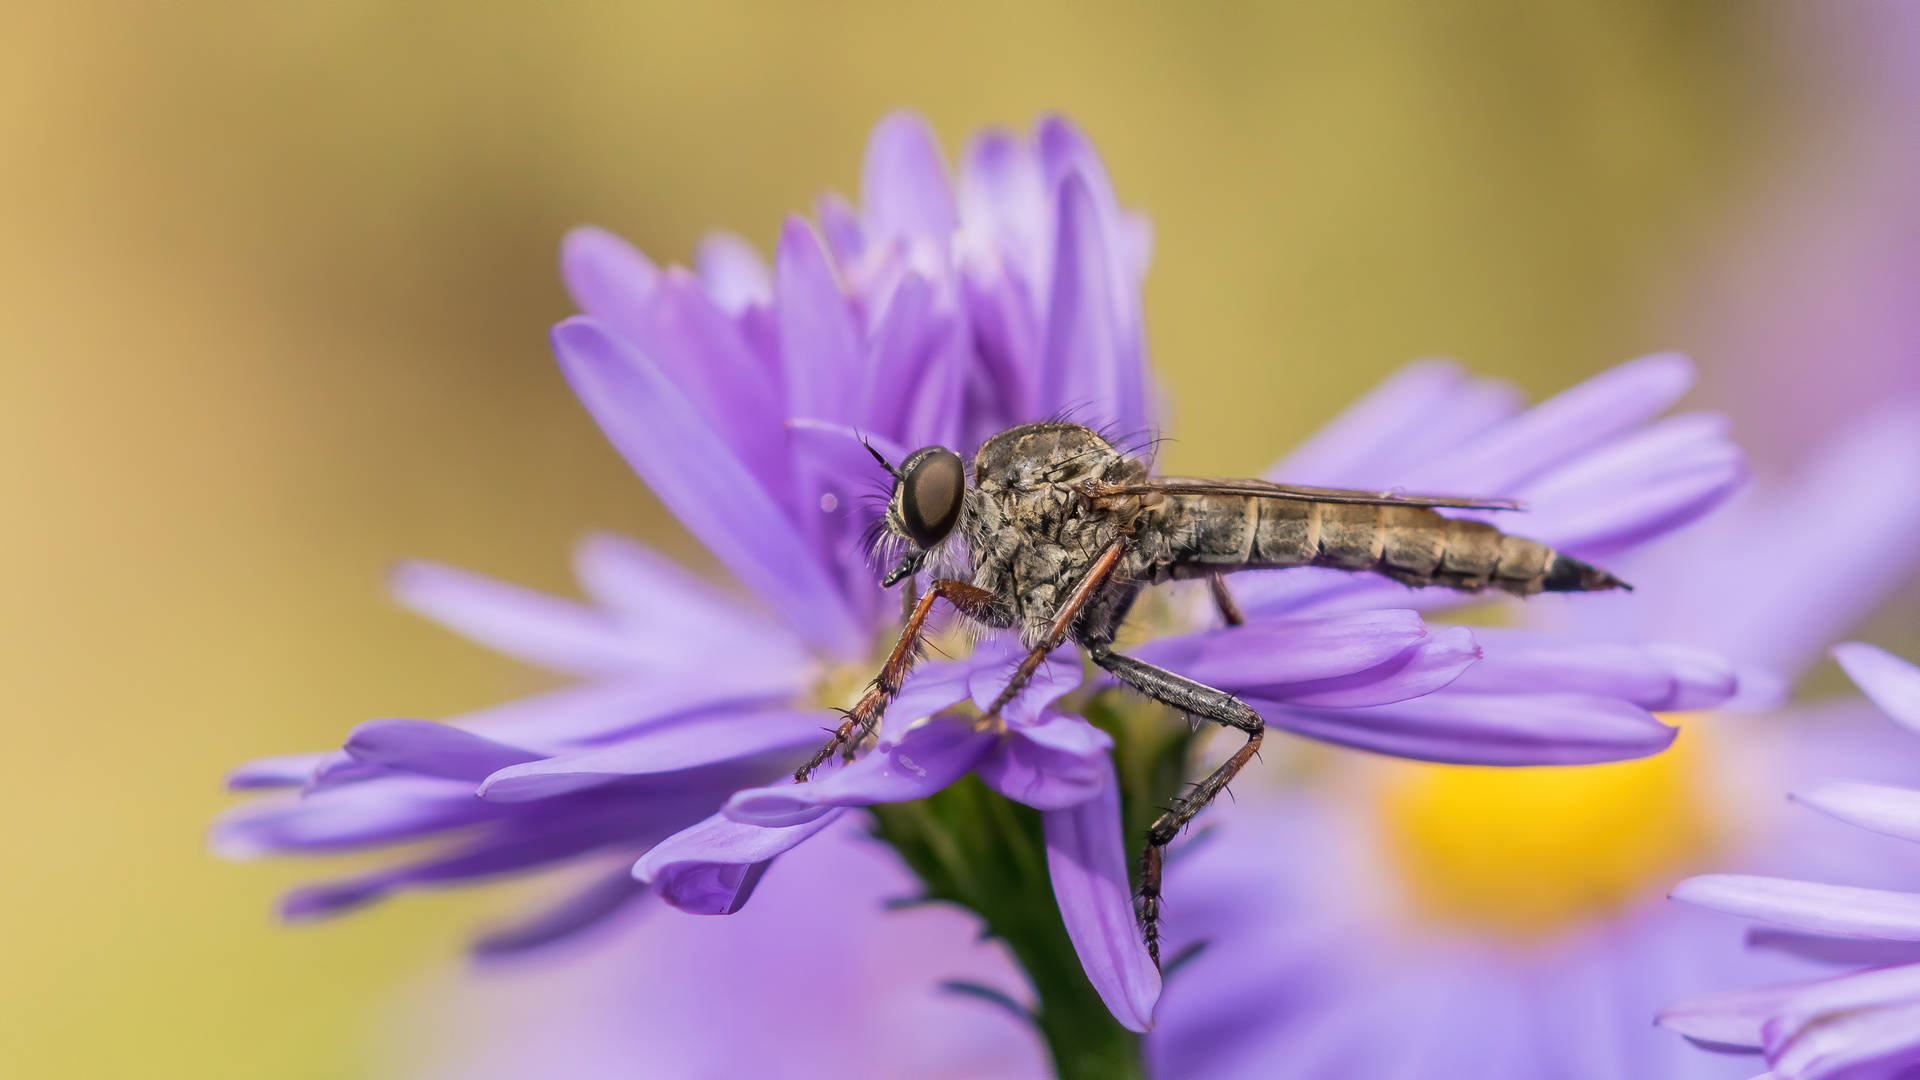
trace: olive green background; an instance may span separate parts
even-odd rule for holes
[[[324,747],[372,716],[442,716],[535,688],[540,678],[407,616],[382,598],[380,575],[394,558],[420,554],[564,591],[567,545],[589,527],[620,527],[710,569],[599,437],[546,356],[544,328],[569,310],[553,268],[558,236],[582,221],[617,229],[661,260],[684,260],[702,231],[726,225],[767,246],[782,216],[828,186],[852,192],[868,127],[889,108],[922,109],[952,150],[970,129],[1062,108],[1086,126],[1104,152],[1124,202],[1153,216],[1159,242],[1147,296],[1152,351],[1177,406],[1165,461],[1178,471],[1254,471],[1402,360],[1447,352],[1541,393],[1685,336],[1688,287],[1795,128],[1794,87],[1764,7],[1728,3],[934,4],[287,2],[5,3],[0,3],[0,750],[0,1074],[41,1077],[334,1078],[369,1074],[383,1003],[504,901],[495,895],[413,897],[325,927],[283,930],[268,915],[274,893],[318,867],[224,865],[201,847],[225,767],[254,755]]]

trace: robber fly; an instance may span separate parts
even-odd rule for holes
[[[1317,566],[1379,574],[1411,586],[1514,593],[1594,591],[1628,587],[1609,573],[1482,522],[1441,516],[1434,508],[1515,510],[1518,504],[1496,500],[1298,487],[1248,479],[1152,478],[1145,461],[1123,454],[1098,433],[1079,424],[1051,421],[1015,427],[990,438],[974,456],[971,487],[960,456],[938,445],[917,450],[897,467],[873,452],[894,481],[881,530],[906,551],[882,585],[909,580],[937,556],[962,565],[951,541],[964,539],[967,580],[938,576],[908,614],[903,632],[878,675],[828,743],[794,775],[798,782],[838,751],[852,752],[869,735],[906,678],[934,603],[941,598],[984,627],[1016,630],[1028,651],[982,721],[994,724],[1054,648],[1072,639],[1101,667],[1133,689],[1178,711],[1243,731],[1247,742],[1163,813],[1148,830],[1140,875],[1140,927],[1156,966],[1163,849],[1243,768],[1262,745],[1261,715],[1231,694],[1113,651],[1116,634],[1143,587],[1168,581],[1205,578],[1226,624],[1243,622],[1221,575],[1242,570]]]

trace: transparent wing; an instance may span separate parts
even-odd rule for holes
[[[1523,506],[1514,500],[1405,493],[1394,491],[1377,492],[1352,489],[1330,489],[1281,484],[1257,479],[1228,479],[1165,477],[1136,484],[1107,486],[1102,491],[1108,494],[1133,494],[1228,495],[1316,502],[1489,510],[1521,510]]]

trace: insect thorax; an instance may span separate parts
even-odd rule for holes
[[[1107,484],[1135,483],[1147,476],[1146,465],[1126,458],[1096,432],[1074,423],[1047,422],[1012,428],[989,439],[975,455],[965,526],[972,556],[973,584],[999,596],[1027,637],[1046,622],[1099,552],[1128,526],[1138,507],[1132,499],[1126,508],[1094,503],[1081,494],[1089,480]]]

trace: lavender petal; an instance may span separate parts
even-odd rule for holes
[[[1920,791],[1853,781],[1826,781],[1792,794],[1792,798],[1841,821],[1871,831],[1911,841],[1920,841]]]
[[[718,309],[729,315],[738,315],[749,307],[770,305],[774,297],[771,273],[765,261],[750,243],[732,232],[717,231],[704,237],[696,248],[695,264],[704,290]]]
[[[1117,779],[1109,768],[1108,781],[1098,796],[1074,807],[1043,812],[1049,870],[1055,895],[1068,933],[1090,981],[1116,1019],[1127,1029],[1143,1033],[1153,1028],[1152,1014],[1161,990],[1160,976],[1147,953],[1135,917],[1120,819]]]
[[[1245,692],[1279,703],[1302,708],[1351,708],[1390,704],[1428,695],[1447,687],[1478,661],[1482,654],[1472,632],[1464,627],[1450,627],[1405,650],[1388,661],[1362,672],[1287,685],[1250,688]]]
[[[1514,693],[1574,692],[1621,698],[1650,711],[1671,711],[1715,705],[1731,696],[1738,685],[1732,667],[1716,654],[1683,646],[1647,646],[1586,640],[1569,635],[1509,628],[1476,628],[1476,636],[1485,651],[1485,660],[1467,671],[1453,686],[1461,692]]]
[[[788,693],[814,678],[814,663],[802,644],[782,624],[706,582],[672,560],[635,541],[609,533],[593,533],[576,546],[573,568],[585,592],[618,623],[635,657],[634,669],[678,673],[699,665],[711,669],[700,676],[732,688]],[[699,661],[730,650],[756,658],[752,665],[728,665],[721,671]]]
[[[1159,639],[1132,650],[1138,659],[1174,670],[1208,685],[1250,687],[1302,683],[1354,674],[1387,662],[1427,637],[1427,630],[1418,612],[1391,609],[1292,619],[1262,620],[1217,631]]]
[[[331,752],[324,751],[310,753],[270,756],[253,760],[235,768],[228,773],[224,781],[225,789],[232,791],[261,790],[301,786],[307,783],[317,769],[331,757]]]
[[[1136,387],[1124,386],[1113,357],[1123,348],[1112,280],[1108,272],[1109,246],[1082,177],[1069,175],[1059,188],[1057,235],[1039,405],[1043,410],[1066,413],[1093,427],[1114,423],[1130,431],[1140,428],[1144,410]]]
[[[633,877],[647,883],[671,906],[696,914],[731,914],[743,907],[770,861],[830,825],[844,810],[835,809],[810,821],[785,828],[767,828],[735,822],[717,814],[660,842],[635,863]]]
[[[390,573],[389,590],[406,607],[496,651],[549,669],[577,675],[604,675],[635,671],[646,655],[633,649],[617,625],[592,608],[458,569],[427,562],[413,561],[400,564]]]
[[[422,775],[477,782],[498,770],[546,756],[534,751],[493,741],[449,725],[410,718],[369,721],[354,727],[343,749],[361,763]]]
[[[1850,642],[1833,647],[1832,654],[1856,685],[1887,715],[1907,728],[1920,732],[1920,668],[1874,646],[1859,642]]]
[[[1904,941],[1920,940],[1920,894],[1915,894],[1746,875],[1714,874],[1687,878],[1672,889],[1671,898],[1729,914],[1761,920],[1809,932]]]
[[[638,341],[645,322],[644,312],[660,279],[660,272],[647,257],[623,239],[603,229],[587,226],[571,230],[563,240],[561,252],[561,273],[571,297],[582,312],[598,317],[632,340]]]
[[[600,925],[650,894],[647,886],[633,877],[630,868],[624,866],[614,873],[594,882],[558,904],[521,923],[488,932],[474,941],[473,952],[478,958],[489,960],[520,955],[575,936]]]
[[[1741,1049],[1758,1052],[1764,1043],[1763,1025],[1811,982],[1720,992],[1698,996],[1669,1005],[1656,1015],[1655,1024],[1714,1048]]]
[[[1012,729],[975,768],[982,781],[1006,797],[1043,811],[1065,810],[1100,795],[1112,771],[1109,759],[1112,737],[1079,717],[1050,712],[1031,725]]]
[[[918,114],[903,110],[888,115],[875,127],[867,146],[861,184],[861,202],[865,233],[870,239],[885,242],[897,239],[923,238],[943,243],[958,228],[958,212],[939,144],[928,124]]]
[[[811,551],[811,546],[717,435],[700,420],[682,394],[640,353],[613,336],[592,319],[578,318],[561,323],[553,332],[555,350],[575,391],[621,452],[666,505],[737,576],[786,618],[800,634],[837,656],[852,659],[863,654],[867,636]],[[727,499],[712,498],[714,491],[727,491]]]
[[[757,711],[715,716],[696,716],[648,728],[619,742],[502,768],[487,777],[477,793],[490,802],[513,803],[548,798],[634,776],[672,772],[712,764],[810,748],[819,743],[832,714],[808,712],[774,712]]]
[[[787,385],[789,416],[852,423],[859,392],[864,353],[856,319],[812,228],[803,218],[791,217],[783,229],[776,254],[780,354]]]
[[[805,784],[779,784],[737,792],[727,801],[722,813],[731,821],[766,827],[792,826],[815,820],[830,808],[910,801],[936,793],[970,771],[992,748],[998,736],[978,729],[969,719],[936,717],[909,730],[897,744],[878,746],[853,762]]]
[[[1307,709],[1247,698],[1272,724],[1311,738],[1389,755],[1447,763],[1501,765],[1553,765],[1586,764],[1643,757],[1664,750],[1678,733],[1643,710],[1613,698],[1579,694],[1493,694],[1457,691],[1451,687],[1427,696],[1393,704],[1351,709]]]

